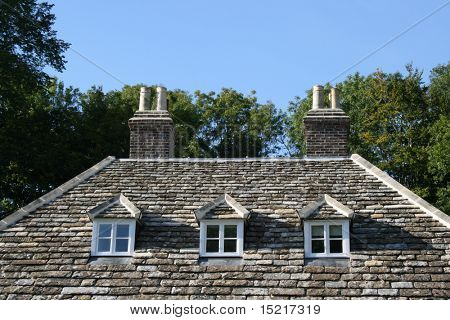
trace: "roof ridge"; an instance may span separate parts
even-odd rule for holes
[[[23,207],[12,213],[3,218],[0,222],[0,231],[1,231],[10,226],[19,220],[26,216],[31,212],[44,205],[49,203],[69,190],[91,177],[117,159],[113,156],[109,156],[104,159],[88,169],[68,181],[42,196],[36,200]]]
[[[412,203],[417,206],[422,210],[443,224],[450,229],[450,217],[440,210],[432,205],[422,198],[417,195],[413,192],[388,175],[388,174],[369,162],[358,154],[352,154],[351,159],[357,164],[361,167],[384,183],[384,184],[393,189],[403,196]]]
[[[349,156],[323,157],[313,157],[263,157],[241,158],[155,158],[137,159],[123,158],[117,159],[121,162],[275,162],[282,161],[291,162],[314,161],[337,161],[350,160]]]

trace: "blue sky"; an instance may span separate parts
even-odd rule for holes
[[[145,1],[91,0],[63,1],[49,1],[55,4],[53,11],[57,18],[55,27],[59,37],[72,44],[72,48],[103,68],[126,84],[163,84],[171,89],[218,91],[223,87],[231,87],[245,93],[255,90],[261,103],[270,100],[283,109],[295,95],[305,96],[303,92],[317,83],[323,84],[447,1],[443,0],[411,1],[384,0],[374,1],[353,0],[343,1],[237,1],[233,0],[219,1],[194,0],[190,1]],[[404,71],[404,65],[409,62],[424,70],[427,80],[430,69],[440,63],[447,63],[450,56],[450,4],[347,73],[361,72],[366,75],[380,68],[387,72]],[[119,89],[124,85],[71,51],[66,54],[68,62],[63,73],[50,72],[68,84],[85,90],[93,85],[102,85],[106,90]],[[345,80],[344,75],[336,81]]]

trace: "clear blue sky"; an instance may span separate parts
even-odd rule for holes
[[[231,87],[248,94],[254,88],[261,103],[271,99],[279,108],[285,108],[289,100],[298,95],[304,96],[304,92],[314,84],[327,82],[351,65],[441,5],[446,0],[408,1],[368,1],[360,0],[338,1],[237,1],[233,0],[213,1],[200,0],[184,1],[137,1],[89,0],[63,1],[51,1],[55,4],[56,28],[59,37],[72,44],[72,48],[92,60],[126,84],[163,84],[170,89],[178,88],[192,92],[197,89],[204,91],[218,91],[223,87]],[[430,69],[440,63],[447,63],[450,56],[450,4],[347,73],[361,72],[366,75],[378,68],[388,72],[404,71],[404,65],[409,62],[424,70],[427,80]],[[67,84],[86,90],[93,85],[102,85],[106,90],[119,89],[124,85],[68,50],[66,70],[60,74],[51,71]]]

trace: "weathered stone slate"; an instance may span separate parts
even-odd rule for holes
[[[336,299],[374,298],[387,299],[449,299],[450,232],[448,228],[351,160],[252,159],[216,160],[159,159],[138,161],[114,161],[94,175],[47,204],[43,205],[0,232],[0,299],[200,299],[305,298]],[[305,265],[304,256],[303,222],[297,212],[323,194],[327,194],[354,211],[351,229],[351,256],[348,266]],[[238,265],[200,265],[198,256],[199,230],[194,211],[224,193],[229,194],[251,212],[245,231],[244,256]],[[119,193],[123,193],[142,213],[142,225],[137,233],[135,253],[127,264],[90,264],[91,222],[88,216],[89,209]],[[331,209],[325,206],[322,213],[329,214]],[[229,214],[222,207],[217,213]],[[112,207],[110,214],[117,214]]]

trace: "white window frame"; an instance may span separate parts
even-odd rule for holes
[[[117,220],[109,219],[95,219],[93,222],[93,229],[91,245],[91,256],[130,256],[134,253],[135,240],[136,220],[126,219],[115,219]],[[108,252],[98,252],[97,247],[98,249],[99,229],[99,224],[112,224],[112,233],[110,251]],[[117,225],[129,225],[128,252],[116,252],[115,249],[116,243]]]
[[[200,222],[200,257],[241,257],[243,254],[244,232],[244,220],[204,220]],[[224,225],[237,225],[237,232],[236,247],[237,251],[235,253],[231,252],[224,252]],[[206,233],[208,225],[219,225],[219,252],[206,252]]]
[[[304,236],[305,258],[335,258],[350,257],[350,239],[349,224],[349,220],[329,220],[325,221],[304,221]],[[333,225],[338,225],[342,226],[342,253],[330,253],[330,246],[329,227]],[[319,225],[324,226],[324,244],[325,248],[324,253],[312,253],[312,240],[311,227]]]

